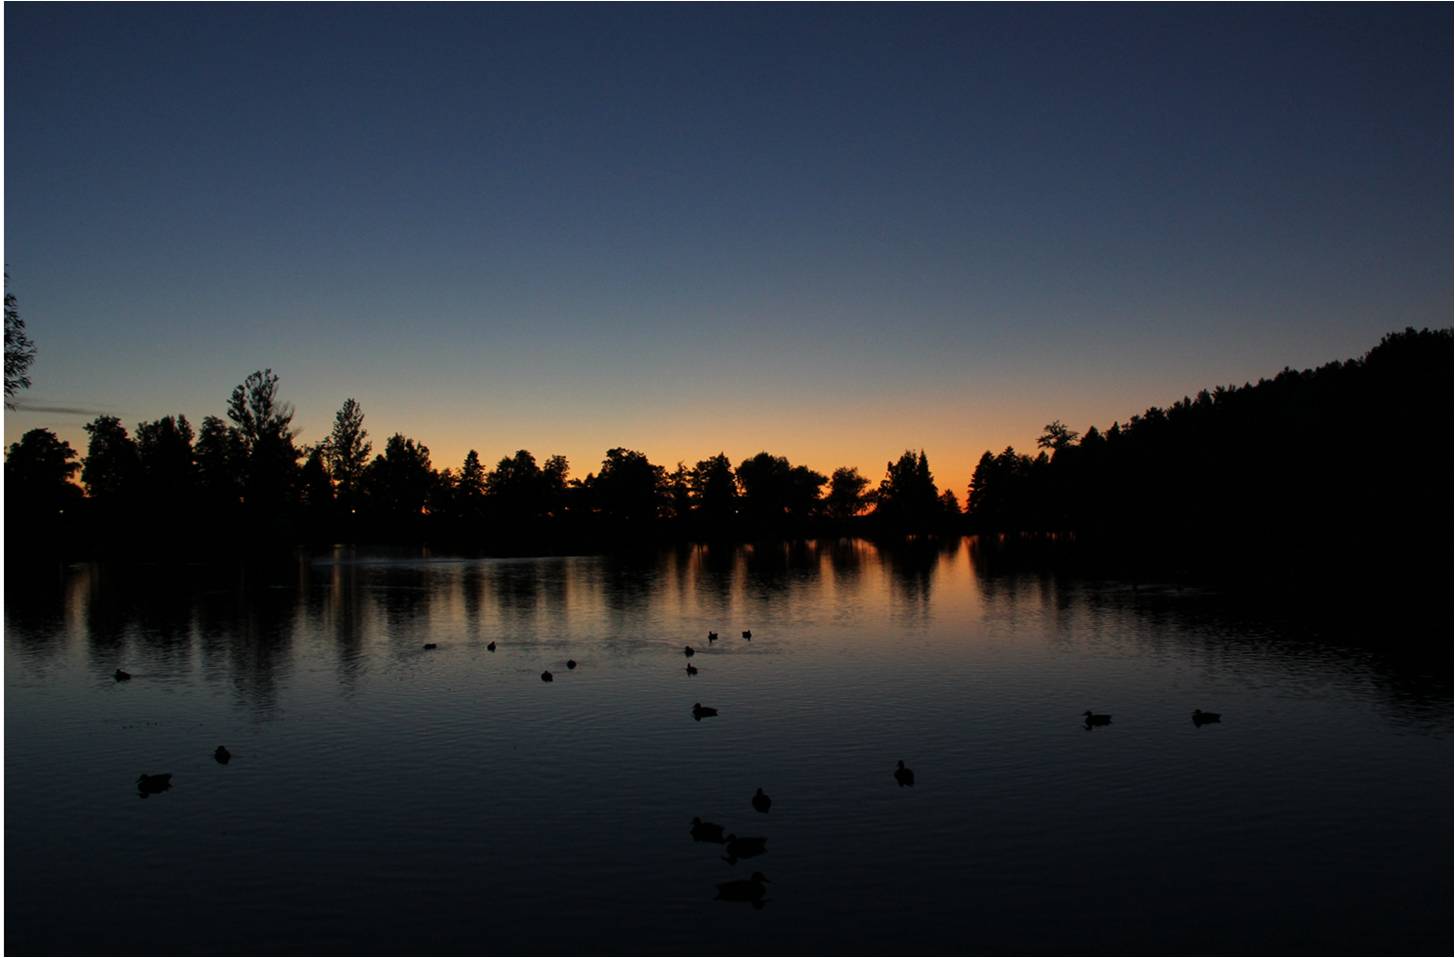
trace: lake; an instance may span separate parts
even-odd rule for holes
[[[340,550],[261,570],[74,565],[38,583],[9,581],[5,601],[5,912],[7,952],[628,952],[1451,952],[1452,937],[1452,710],[1448,620],[1427,636],[1310,626],[1192,588],[995,571],[971,540],[884,551],[860,541],[671,550],[637,558],[469,559]],[[722,845],[692,840],[694,816],[767,841],[764,855],[729,862]],[[715,899],[718,885],[756,872],[770,879],[760,903]],[[141,797],[139,773],[172,773],[171,789]],[[913,787],[899,787],[893,773],[900,759],[917,774]],[[1221,723],[1194,725],[1193,709],[1222,713]],[[1085,727],[1085,710],[1112,715],[1107,726]],[[759,786],[773,801],[766,815],[750,803]],[[1399,649],[1442,647],[1432,662]],[[694,721],[694,702],[720,713]]]

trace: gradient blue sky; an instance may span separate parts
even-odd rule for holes
[[[321,439],[346,396],[361,401],[377,448],[396,430],[428,444],[437,467],[456,466],[471,446],[489,463],[521,447],[568,456],[580,477],[613,445],[636,447],[668,467],[725,450],[736,461],[764,448],[825,471],[851,463],[875,480],[905,447],[926,448],[938,480],[960,496],[983,450],[1031,446],[1046,421],[1103,425],[1207,387],[1361,354],[1394,328],[1452,322],[1452,6],[816,7],[49,5],[5,3],[5,263],[39,353],[22,409],[5,415],[5,442],[43,425],[84,451],[83,423],[102,410],[134,423],[172,413],[222,415],[229,390],[255,368],[274,368],[306,442]]]

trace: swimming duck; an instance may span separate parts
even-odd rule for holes
[[[141,773],[136,780],[139,796],[145,797],[151,794],[158,794],[169,789],[171,785],[172,773],[154,774]]]
[[[752,640],[752,634],[751,630],[744,630],[741,637],[747,640]]]
[[[424,650],[433,650],[438,648],[438,643],[426,643],[422,646]]]
[[[724,842],[723,827],[717,824],[703,821],[698,817],[694,817],[692,822],[691,833],[694,840],[700,842],[716,843],[720,844]]]
[[[684,647],[684,655],[689,658],[696,654],[694,649],[689,645]]]
[[[544,682],[552,682],[554,678],[553,674],[548,670],[541,672],[541,680]]]
[[[756,907],[760,906],[766,891],[764,884],[769,881],[761,872],[754,872],[749,880],[737,880],[717,884],[718,892],[716,899],[720,900],[752,902]]]
[[[718,712],[717,708],[705,707],[698,703],[694,703],[692,711],[694,719],[700,721],[702,718],[716,716]]]
[[[214,753],[214,759],[220,764],[226,764],[230,761],[231,753],[227,750],[225,746],[219,745]]]
[[[752,857],[765,853],[766,849],[766,837],[740,837],[730,833],[725,841],[727,856],[730,863],[736,864],[736,859]]]
[[[1111,724],[1112,716],[1108,714],[1097,714],[1088,710],[1084,712],[1085,720],[1085,725],[1089,728],[1095,726],[1105,726]]]
[[[113,677],[115,681],[127,681],[132,678],[131,674],[119,668],[114,673]]]
[[[752,799],[752,804],[755,809],[762,813],[768,813],[771,807],[772,802],[771,798],[764,793],[761,787],[758,787]]]
[[[488,651],[492,652],[496,651],[496,642],[492,640],[492,641],[488,643],[486,647]]]
[[[714,631],[708,631],[708,640],[710,643],[718,639],[718,634]]]
[[[894,776],[900,787],[908,786],[912,787],[915,783],[915,775],[913,770],[905,767],[904,762],[900,760],[894,773]]]
[[[1199,709],[1194,709],[1192,716],[1192,720],[1195,726],[1199,726],[1209,723],[1219,723],[1221,720],[1221,713],[1204,712]]]
[[[577,666],[577,662],[573,659],[568,659],[567,663],[566,663],[568,670],[574,670]]]
[[[694,675],[698,674],[698,669],[689,662],[686,667],[686,671],[688,675]]]

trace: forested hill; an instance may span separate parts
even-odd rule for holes
[[[998,455],[986,451],[974,472],[967,505],[969,527],[981,533],[1065,533],[1080,549],[1143,567],[1190,570],[1304,584],[1406,581],[1440,588],[1449,605],[1452,544],[1452,331],[1408,330],[1388,335],[1363,358],[1280,374],[1243,387],[1215,389],[1080,435],[1057,422],[1048,427],[1035,458],[1007,449]]]

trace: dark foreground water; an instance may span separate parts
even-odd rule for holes
[[[1449,658],[1387,655],[1380,644],[1449,643],[1450,634],[1323,635],[1237,610],[1215,596],[1152,586],[985,573],[970,545],[883,554],[864,543],[670,552],[644,562],[602,558],[519,560],[388,559],[341,552],[263,574],[78,567],[42,584],[8,585],[5,614],[5,943],[7,952],[718,952],[1418,952],[1452,951],[1452,715]],[[732,865],[688,833],[694,815],[767,841],[767,854]],[[760,870],[771,880],[763,907],[714,899],[717,884]],[[173,773],[171,790],[140,799],[134,782],[139,773]],[[891,771],[901,758],[917,773],[914,788],[898,788]],[[1224,713],[1221,724],[1194,727],[1193,708]],[[1085,729],[1084,710],[1113,714],[1111,726]],[[759,785],[774,799],[768,815],[749,804]],[[721,712],[694,722],[694,701]],[[213,760],[218,743],[234,754],[226,767]]]

